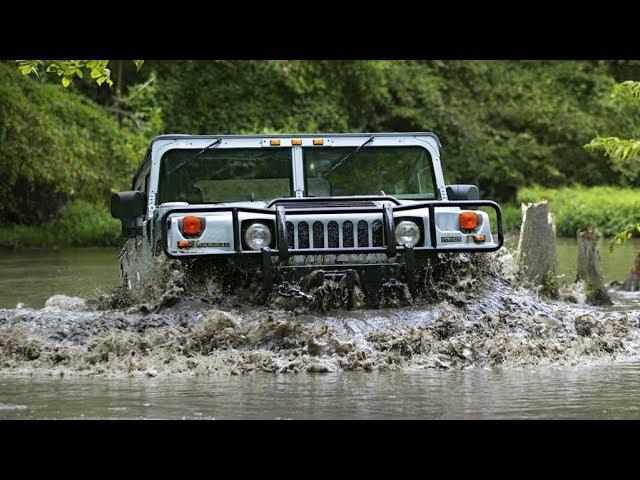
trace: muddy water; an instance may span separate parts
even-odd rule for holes
[[[97,290],[107,290],[119,280],[116,249],[108,248],[78,248],[54,251],[48,250],[28,250],[22,251],[0,250],[0,308],[12,308],[21,303],[26,307],[41,308],[49,297],[56,294],[84,297],[92,294]],[[633,264],[634,257],[640,249],[640,238],[617,247],[610,253],[606,241],[602,240],[600,244],[603,272],[606,282],[614,280],[622,281]],[[568,283],[575,277],[577,256],[576,241],[572,239],[559,238],[558,243],[559,272]]]
[[[119,271],[116,248],[76,248],[74,249],[48,250],[15,250],[0,249],[0,308],[12,308],[21,303],[26,307],[41,308],[49,297],[56,294],[64,294],[74,296],[85,297],[99,290],[108,289],[119,280]]]
[[[608,365],[495,370],[451,371],[428,370],[406,374],[394,372],[372,373],[350,372],[322,375],[257,375],[233,377],[217,376],[201,378],[143,379],[115,379],[93,378],[62,379],[32,378],[28,379],[0,378],[0,419],[30,419],[34,418],[77,419],[107,418],[124,419],[154,418],[169,419],[531,419],[640,419],[640,362],[621,362]]]
[[[86,297],[98,289],[107,289],[117,278],[114,250],[72,250],[57,252],[0,252],[0,308],[0,348],[3,371],[0,377],[0,418],[513,418],[640,418],[637,375],[640,371],[640,321],[638,295],[621,296],[615,308],[606,311],[580,305],[542,301],[533,293],[494,276],[474,292],[472,278],[450,290],[456,294],[428,307],[389,310],[291,314],[272,308],[216,310],[206,304],[186,304],[159,311],[91,311],[64,300],[44,310],[38,310],[51,295],[61,293]],[[606,280],[622,280],[640,246],[636,243],[617,249],[612,256],[601,246]],[[561,241],[559,246],[560,272],[572,277],[576,254],[574,245]]]

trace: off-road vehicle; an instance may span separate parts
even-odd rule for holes
[[[417,269],[437,252],[485,252],[498,250],[503,244],[502,210],[494,201],[480,200],[478,189],[472,185],[445,185],[441,166],[439,138],[430,132],[415,133],[376,133],[202,136],[186,135],[161,135],[151,141],[144,160],[133,177],[132,190],[112,195],[111,214],[122,221],[122,230],[126,240],[120,254],[121,275],[130,289],[153,273],[156,256],[163,255],[175,259],[204,262],[213,265],[229,261],[256,269],[264,293],[294,285],[313,270],[331,278],[350,276],[374,302],[381,282],[402,282],[414,289]],[[494,233],[490,224],[490,210],[495,210]]]

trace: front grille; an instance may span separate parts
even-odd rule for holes
[[[360,220],[356,222],[350,220],[340,221],[331,220],[325,223],[317,220],[310,223],[306,221],[294,222],[288,220],[286,224],[287,232],[287,243],[290,249],[355,248],[382,247],[384,243],[383,225],[381,220]]]

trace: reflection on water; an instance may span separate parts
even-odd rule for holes
[[[606,283],[615,280],[622,282],[626,278],[634,263],[635,258],[640,251],[640,239],[633,239],[625,244],[617,245],[611,253],[607,239],[601,239],[599,243],[599,247],[603,276]],[[558,263],[558,273],[565,275],[563,279],[564,283],[572,283],[575,278],[577,267],[577,248],[575,239],[559,238],[557,241]]]
[[[119,271],[117,259],[117,250],[113,248],[78,248],[57,250],[26,250],[22,251],[0,250],[0,308],[11,308],[22,302],[27,307],[41,308],[50,296],[57,294],[85,297],[99,290],[108,290],[119,281]],[[603,239],[600,244],[603,273],[606,282],[613,280],[623,281],[632,266],[636,255],[640,250],[640,239],[635,239],[625,244],[617,246],[611,254],[607,242]],[[572,239],[560,238],[558,244],[559,273],[564,275],[564,282],[571,283],[575,277],[577,257],[576,241]],[[512,240],[509,245],[516,244]]]
[[[261,374],[233,377],[150,379],[58,378],[0,378],[0,418],[111,418],[270,419],[562,419],[623,419],[640,418],[640,361],[595,366],[555,367],[515,370],[492,370],[442,371],[430,369],[411,373],[345,373],[321,375],[297,374]]]
[[[116,248],[76,248],[74,249],[48,250],[0,250],[0,308],[12,308],[21,302],[27,307],[41,308],[49,297],[56,294],[85,297],[99,290],[107,290],[119,281],[119,269]]]

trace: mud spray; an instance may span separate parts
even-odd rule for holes
[[[44,309],[0,309],[0,372],[5,374],[98,375],[180,375],[245,374],[255,372],[329,372],[343,370],[404,370],[434,368],[441,369],[579,363],[636,356],[640,345],[640,312],[613,312],[582,306],[580,291],[566,290],[559,301],[544,300],[535,291],[520,285],[514,273],[513,253],[506,252],[471,256],[440,254],[421,275],[417,298],[413,299],[403,285],[383,293],[384,309],[363,310],[359,290],[313,276],[303,285],[313,296],[283,299],[275,295],[260,305],[257,277],[249,272],[226,269],[185,272],[179,263],[164,261],[157,279],[136,295],[119,287],[110,294],[84,300],[60,295],[49,298]]]

